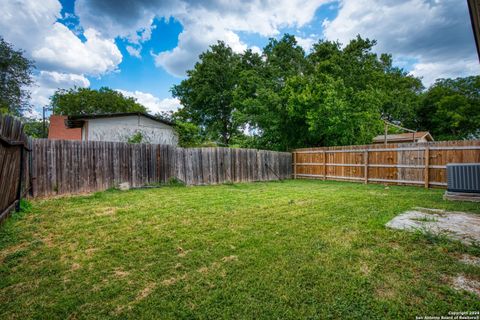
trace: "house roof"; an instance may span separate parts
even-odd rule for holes
[[[81,115],[77,115],[69,116],[65,122],[66,126],[70,128],[82,127],[85,120],[103,118],[125,117],[126,116],[142,116],[158,122],[172,126],[175,124],[170,121],[158,118],[147,113],[137,112],[127,112],[123,113],[109,113],[101,114]]]
[[[480,60],[480,1],[478,0],[468,0],[468,5],[470,16],[471,23],[474,36],[477,50],[477,53]]]
[[[434,141],[434,140],[430,133],[426,131],[421,131],[419,132],[411,133],[391,134],[387,135],[387,142],[393,143],[396,142],[415,142],[423,138],[424,138],[428,141]],[[373,143],[383,143],[385,140],[385,135],[378,135],[373,139]]]

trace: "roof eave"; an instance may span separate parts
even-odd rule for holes
[[[137,112],[131,112],[129,113],[125,112],[123,113],[118,113],[102,114],[82,115],[78,115],[68,116],[68,120],[88,120],[100,118],[112,118],[116,117],[135,116],[143,116],[152,120],[163,123],[170,126],[174,126],[174,123],[170,121],[163,119],[161,119],[147,113]]]

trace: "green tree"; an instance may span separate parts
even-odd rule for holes
[[[246,79],[240,77],[240,84],[237,89],[244,94],[236,94],[242,100],[245,117],[251,126],[258,129],[258,137],[256,141],[259,147],[280,150],[286,150],[297,147],[370,143],[372,138],[382,130],[382,117],[401,123],[412,118],[419,93],[422,87],[419,79],[407,75],[403,70],[392,67],[392,58],[387,55],[379,56],[371,51],[376,42],[358,37],[342,48],[338,42],[321,41],[315,45],[311,53],[307,57],[297,44],[293,36],[285,35],[281,40],[272,40],[264,50],[264,59]]]
[[[202,146],[205,142],[205,137],[202,133],[201,128],[197,125],[191,122],[184,121],[184,120],[178,112],[168,111],[162,111],[156,114],[155,116],[161,119],[169,121],[174,125],[175,130],[178,135],[179,139],[179,146],[184,147],[195,147]]]
[[[177,121],[175,124],[175,129],[179,137],[179,145],[182,147],[195,147],[200,146],[204,143],[204,139],[198,126],[190,122]]]
[[[24,52],[20,50],[15,50],[13,46],[0,37],[0,112],[7,113],[19,116],[31,107],[29,102],[30,94],[28,87],[33,83],[32,74],[34,67],[33,61],[30,60],[24,57]]]
[[[200,55],[199,60],[192,70],[187,71],[188,78],[182,81],[179,85],[175,85],[172,89],[173,96],[178,98],[184,107],[178,112],[178,116],[182,118],[186,122],[192,123],[204,130],[206,135],[216,141],[220,142],[224,145],[228,145],[233,136],[239,132],[239,124],[234,115],[235,111],[235,107],[233,99],[234,91],[238,77],[238,67],[240,59],[238,54],[234,53],[224,42],[219,42],[215,45],[211,45],[210,49]]]
[[[279,40],[271,39],[263,51],[262,58],[254,55],[243,57],[245,67],[240,77],[236,97],[242,99],[237,103],[243,114],[243,118],[251,129],[254,137],[248,141],[258,147],[276,150],[286,150],[307,143],[303,134],[307,129],[304,115],[290,113],[288,108],[289,92],[286,88],[288,79],[307,72],[308,66],[304,51],[297,43],[294,36],[286,34]]]
[[[142,133],[138,131],[131,136],[127,139],[127,142],[131,144],[138,144],[143,142],[144,138]]]
[[[358,36],[343,47],[337,42],[319,41],[308,56],[298,44],[294,36],[285,34],[281,39],[271,39],[260,55],[249,50],[242,54],[235,54],[222,42],[200,56],[200,61],[181,84],[173,88],[174,96],[179,97],[184,107],[175,114],[184,122],[197,124],[207,141],[212,137],[228,145],[255,147],[277,150],[287,150],[298,147],[371,143],[372,137],[382,132],[382,118],[401,124],[414,124],[420,96],[423,87],[420,80],[393,66],[391,56],[386,54],[378,55],[372,52],[376,42]]]
[[[66,90],[67,89],[58,89],[51,98],[51,103],[54,114],[73,115],[100,114],[105,113],[139,112],[146,112],[146,108],[137,102],[134,98],[125,96],[120,92],[111,89],[107,87],[103,87],[98,90],[87,88],[80,88],[77,87]]]
[[[408,74],[404,70],[392,66],[392,59],[390,55],[383,54],[381,57],[385,72],[381,79],[379,86],[382,90],[382,103],[381,107],[382,118],[391,122],[401,123],[407,127],[415,127],[414,123],[416,115],[416,111],[421,101],[421,95],[424,89],[423,85],[420,79]]]
[[[397,123],[408,123],[413,120],[416,107],[419,102],[419,95],[423,88],[421,80],[408,74],[403,70],[392,65],[392,55],[385,54],[377,55],[371,51],[376,44],[375,40],[364,39],[358,36],[342,49],[339,43],[325,41],[321,41],[315,45],[312,53],[309,57],[315,67],[315,73],[329,74],[333,77],[342,79],[345,86],[349,90],[348,95],[353,97],[361,91],[363,96],[367,95],[371,97],[382,118]],[[365,106],[356,105],[361,109]]]
[[[308,79],[300,77],[291,79],[289,86],[291,90],[289,102],[289,109],[292,114],[304,114],[308,129],[302,133],[308,141],[306,145],[318,145],[325,146],[370,143],[372,138],[381,128],[380,114],[378,111],[379,103],[375,93],[368,90],[353,93],[345,85],[342,79],[336,79],[328,75],[320,74]]]
[[[417,110],[417,115],[416,120],[418,129],[430,131],[436,140],[448,140],[474,138],[480,139],[480,76],[470,76],[470,77],[451,79],[439,79],[424,93],[422,101]]]
[[[24,126],[24,132],[29,136],[35,138],[46,138],[48,134],[48,127],[49,125],[48,120],[45,124],[45,133],[44,130],[44,125],[42,120],[24,118],[23,120]]]

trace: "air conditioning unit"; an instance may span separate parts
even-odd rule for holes
[[[480,201],[480,163],[451,163],[447,165],[447,191],[445,194],[445,198],[451,200],[459,200]]]

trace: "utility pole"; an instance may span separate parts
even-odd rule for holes
[[[411,129],[405,128],[395,124],[387,121],[388,120],[384,120],[384,143],[387,144],[388,126],[396,127],[396,128],[412,133],[413,142],[415,142],[415,135],[416,131]]]
[[[388,126],[388,125],[387,121],[384,121],[384,143],[386,146],[387,142]]]
[[[46,121],[46,112],[53,109],[48,106],[44,106],[42,107],[43,115],[43,138],[47,138],[47,134]]]
[[[43,138],[46,138],[46,118],[45,120],[46,114],[45,114],[46,112],[46,108],[44,105],[42,109],[43,109]]]

